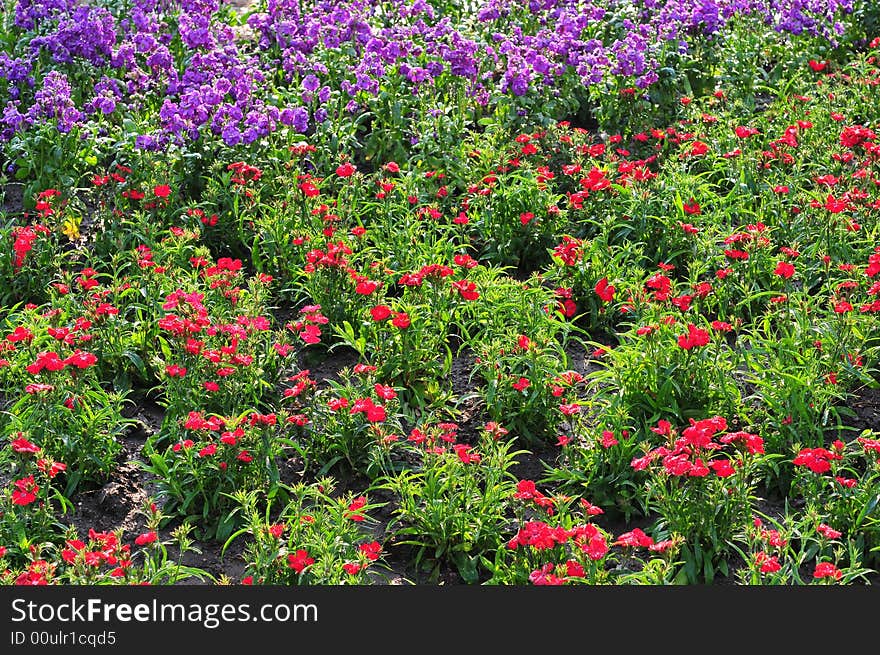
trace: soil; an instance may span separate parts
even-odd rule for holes
[[[850,401],[847,406],[855,415],[844,419],[844,424],[851,428],[860,432],[864,430],[880,431],[880,388],[872,387],[863,387],[854,391]],[[858,432],[854,432],[854,436],[858,436]]]
[[[24,210],[24,185],[20,183],[7,183],[0,188],[2,191],[2,195],[0,195],[0,213],[15,215],[21,214]]]

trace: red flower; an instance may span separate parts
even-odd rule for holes
[[[463,444],[455,444],[453,448],[458,458],[463,464],[478,463],[482,460],[479,454],[472,451],[470,446]]]
[[[395,399],[397,395],[395,391],[392,387],[383,385],[378,383],[374,385],[374,389],[378,397],[384,400],[390,400]]]
[[[375,561],[379,558],[382,549],[380,544],[376,541],[373,542],[361,544],[358,549],[368,560]]]
[[[369,295],[373,293],[380,285],[380,283],[372,280],[366,279],[361,279],[356,286],[355,292],[360,295]]]
[[[739,126],[735,128],[735,133],[737,137],[743,139],[748,138],[759,133],[757,129],[743,126]]]
[[[666,551],[676,544],[672,539],[667,539],[656,543],[648,545],[648,551],[662,553]]]
[[[65,361],[61,359],[57,353],[53,351],[43,351],[38,354],[35,362],[27,366],[26,370],[33,375],[40,373],[44,369],[50,371],[57,371],[61,370],[66,366]]]
[[[169,377],[178,377],[183,378],[187,372],[186,368],[175,364],[171,364],[166,366],[166,372]]]
[[[558,576],[552,572],[554,567],[553,563],[547,563],[541,568],[530,573],[529,577],[529,581],[536,586],[556,586],[565,584],[565,579]]]
[[[18,432],[19,436],[10,443],[15,452],[26,454],[34,454],[39,452],[40,448],[23,437]]]
[[[343,564],[343,569],[347,574],[352,575],[356,575],[361,569],[361,565],[358,563],[351,562]]]
[[[842,572],[833,564],[829,562],[823,562],[816,565],[813,576],[816,579],[832,578],[839,581],[842,577]]]
[[[834,453],[823,448],[803,448],[793,460],[793,464],[797,466],[804,466],[813,472],[819,474],[825,473],[831,469],[830,460],[842,460],[842,456]]]
[[[615,292],[615,287],[608,284],[608,279],[604,277],[596,283],[594,289],[595,293],[605,302],[609,302],[613,299]]]
[[[614,433],[608,430],[604,430],[601,434],[601,438],[600,442],[603,448],[608,449],[619,443],[614,434]]]
[[[826,524],[820,523],[817,528],[817,532],[825,537],[829,539],[835,539],[839,538],[843,534],[839,531],[835,530]]]
[[[375,305],[370,311],[372,318],[375,322],[383,321],[390,317],[392,313],[390,308],[385,305]]]
[[[566,573],[568,577],[573,578],[581,578],[585,577],[585,570],[581,564],[574,560],[568,560],[566,563]]]
[[[683,209],[686,214],[693,215],[701,215],[701,208],[699,204],[692,198],[691,198],[689,203],[683,203]]]
[[[531,383],[528,379],[524,377],[520,377],[517,381],[512,384],[513,388],[519,391],[523,391],[530,387]]]
[[[36,500],[39,487],[35,482],[33,475],[20,479],[15,482],[15,487],[11,495],[13,504],[17,505],[26,506],[32,503]]]
[[[171,191],[170,187],[167,185],[156,185],[153,190],[156,197],[164,199],[170,195]]]
[[[779,261],[773,273],[786,279],[788,279],[792,277],[795,271],[795,267],[791,263],[783,261]]]
[[[560,404],[559,409],[562,414],[566,416],[571,416],[580,412],[582,407],[576,402],[575,403],[565,404],[567,403]]]
[[[310,180],[304,180],[299,186],[300,189],[305,196],[310,198],[318,196],[320,192],[316,185]]]
[[[400,329],[404,329],[408,328],[411,324],[411,320],[407,313],[403,312],[395,312],[392,321],[391,320],[392,325]]]
[[[819,61],[812,59],[808,62],[811,69],[815,72],[820,72],[826,69],[827,63],[826,61]]]
[[[614,544],[626,547],[647,547],[653,544],[654,542],[652,538],[644,533],[641,529],[635,528],[634,530],[620,535]]]
[[[779,564],[777,556],[768,556],[766,552],[761,551],[756,554],[755,559],[755,564],[760,567],[760,573],[771,573],[779,571],[781,569],[781,565]]]
[[[306,567],[314,563],[314,558],[309,557],[307,551],[300,549],[294,553],[288,555],[288,566],[298,574],[301,574]]]
[[[453,289],[459,292],[460,296],[464,299],[470,301],[476,300],[479,296],[479,292],[477,290],[476,284],[468,280],[460,280],[452,283]]]
[[[6,336],[6,340],[13,343],[23,341],[30,343],[34,337],[34,333],[22,326],[18,326],[13,332]]]
[[[689,350],[695,347],[701,347],[706,345],[709,343],[710,339],[708,331],[698,328],[693,324],[688,324],[688,335],[678,335],[678,345],[685,350]]]
[[[365,496],[359,496],[350,503],[346,512],[344,513],[344,517],[356,522],[361,522],[365,520],[365,516],[358,511],[367,504],[367,500]]]
[[[735,474],[735,470],[728,459],[718,459],[709,463],[709,467],[715,472],[717,476],[722,478],[731,476]]]
[[[826,210],[833,214],[841,213],[849,208],[849,203],[845,198],[835,199],[830,193],[827,198],[824,206]]]
[[[337,175],[342,178],[346,178],[350,177],[355,174],[357,170],[355,166],[349,162],[347,162],[337,167],[336,172]]]
[[[322,332],[318,326],[313,324],[309,324],[304,326],[303,330],[298,335],[303,341],[304,343],[311,344],[319,343]]]

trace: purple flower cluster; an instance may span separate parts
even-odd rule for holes
[[[71,87],[66,75],[57,71],[50,71],[44,78],[42,87],[35,95],[34,103],[29,109],[24,120],[31,125],[46,120],[55,120],[59,132],[64,133],[69,132],[83,120],[84,114],[77,109],[71,95]]]
[[[357,112],[375,102],[384,88],[415,97],[411,106],[435,107],[439,97],[463,90],[473,104],[484,105],[500,93],[518,98],[532,93],[544,97],[587,90],[619,79],[644,89],[655,83],[666,52],[683,53],[695,39],[711,39],[724,32],[731,19],[745,18],[780,33],[809,35],[833,40],[843,32],[842,18],[852,10],[852,0],[484,0],[466,20],[454,20],[424,0],[268,0],[263,10],[247,16],[247,34],[224,21],[221,0],[133,0],[131,8],[117,15],[86,0],[17,0],[13,22],[19,40],[11,50],[0,54],[0,141],[8,141],[16,131],[29,129],[35,120],[54,119],[62,130],[125,111],[146,126],[136,145],[152,149],[217,137],[227,146],[248,145],[284,127],[303,133],[330,118],[344,121],[338,110]],[[78,86],[79,106],[71,95],[70,81]]]

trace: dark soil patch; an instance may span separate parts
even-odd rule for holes
[[[321,352],[317,350],[307,350],[301,353],[298,362],[299,370],[309,370],[311,379],[315,379],[319,386],[324,386],[329,380],[339,381],[341,372],[345,369],[352,369],[359,361],[359,354],[353,349],[348,347],[340,346],[329,352]]]
[[[15,215],[20,214],[24,212],[24,185],[19,183],[8,183],[2,187],[2,203],[0,203],[0,212]]]
[[[96,489],[78,492],[73,499],[74,509],[72,515],[67,518],[67,522],[76,528],[81,537],[88,534],[89,529],[100,531],[123,530],[123,540],[132,540],[146,529],[146,506],[153,488],[151,476],[138,467],[134,460],[138,459],[145,439],[137,435],[129,434],[123,438],[123,451],[120,464],[104,485]]]
[[[844,424],[860,432],[864,430],[880,431],[880,388],[868,387],[863,387],[853,391],[853,396],[846,406],[853,412],[854,416],[849,416],[844,419]]]

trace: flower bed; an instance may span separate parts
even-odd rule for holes
[[[880,411],[859,409],[877,398],[880,294],[880,30],[877,9],[867,2],[485,2],[265,2],[238,8],[213,1],[107,3],[66,0],[7,0],[0,49],[0,198],[0,430],[0,575],[6,584],[218,583],[265,584],[866,584],[880,571]]]

